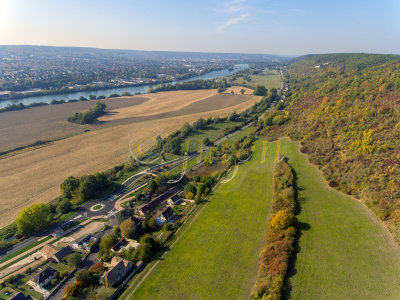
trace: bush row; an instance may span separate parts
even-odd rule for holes
[[[282,161],[276,165],[273,177],[273,193],[272,216],[269,222],[266,236],[265,245],[260,255],[259,262],[259,266],[257,279],[253,294],[253,299],[281,299],[284,281],[289,265],[290,259],[294,252],[294,246],[296,230],[295,225],[295,190],[294,175],[291,167],[286,161]]]

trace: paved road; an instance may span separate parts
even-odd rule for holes
[[[69,276],[68,280],[65,281],[58,289],[56,293],[49,298],[47,299],[52,300],[57,300],[62,298],[64,294],[65,288],[69,285],[74,282],[76,272],[83,269],[88,269],[98,262],[99,261],[97,257],[98,253],[99,252],[94,252],[89,254],[81,264],[77,270],[71,274]]]

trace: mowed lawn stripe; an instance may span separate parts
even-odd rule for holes
[[[400,299],[400,262],[399,249],[384,228],[366,207],[356,200],[329,187],[318,169],[309,163],[307,156],[300,153],[298,143],[292,142],[287,139],[281,139],[281,155],[289,156],[289,162],[297,173],[297,185],[299,189],[298,199],[301,209],[298,219],[304,228],[299,239],[299,250],[295,264],[295,273],[289,280],[292,289],[290,295],[290,299]]]
[[[257,270],[258,256],[262,248],[270,210],[272,189],[271,184],[275,146],[268,146],[267,161],[261,164],[261,156],[262,146],[261,142],[257,142],[254,157],[248,162],[240,166],[236,177],[228,183],[223,184],[195,221],[178,242],[138,288],[133,295],[124,294],[122,298],[141,299],[247,299],[253,286]]]

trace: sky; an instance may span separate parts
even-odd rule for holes
[[[18,45],[22,44],[62,46],[78,46],[117,49],[211,52],[259,53],[287,55],[298,55],[314,53],[351,52],[386,53],[400,54],[400,0],[230,0],[111,0],[0,0],[0,45]]]

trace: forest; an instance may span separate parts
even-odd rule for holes
[[[286,77],[290,83],[289,97],[274,111],[265,116],[264,129],[269,136],[288,135],[293,139],[301,141],[301,151],[308,154],[311,162],[321,169],[330,186],[340,190],[361,200],[383,221],[399,241],[400,239],[400,157],[400,56],[392,55],[352,54],[331,54],[327,55],[311,55],[300,58],[289,67]]]

